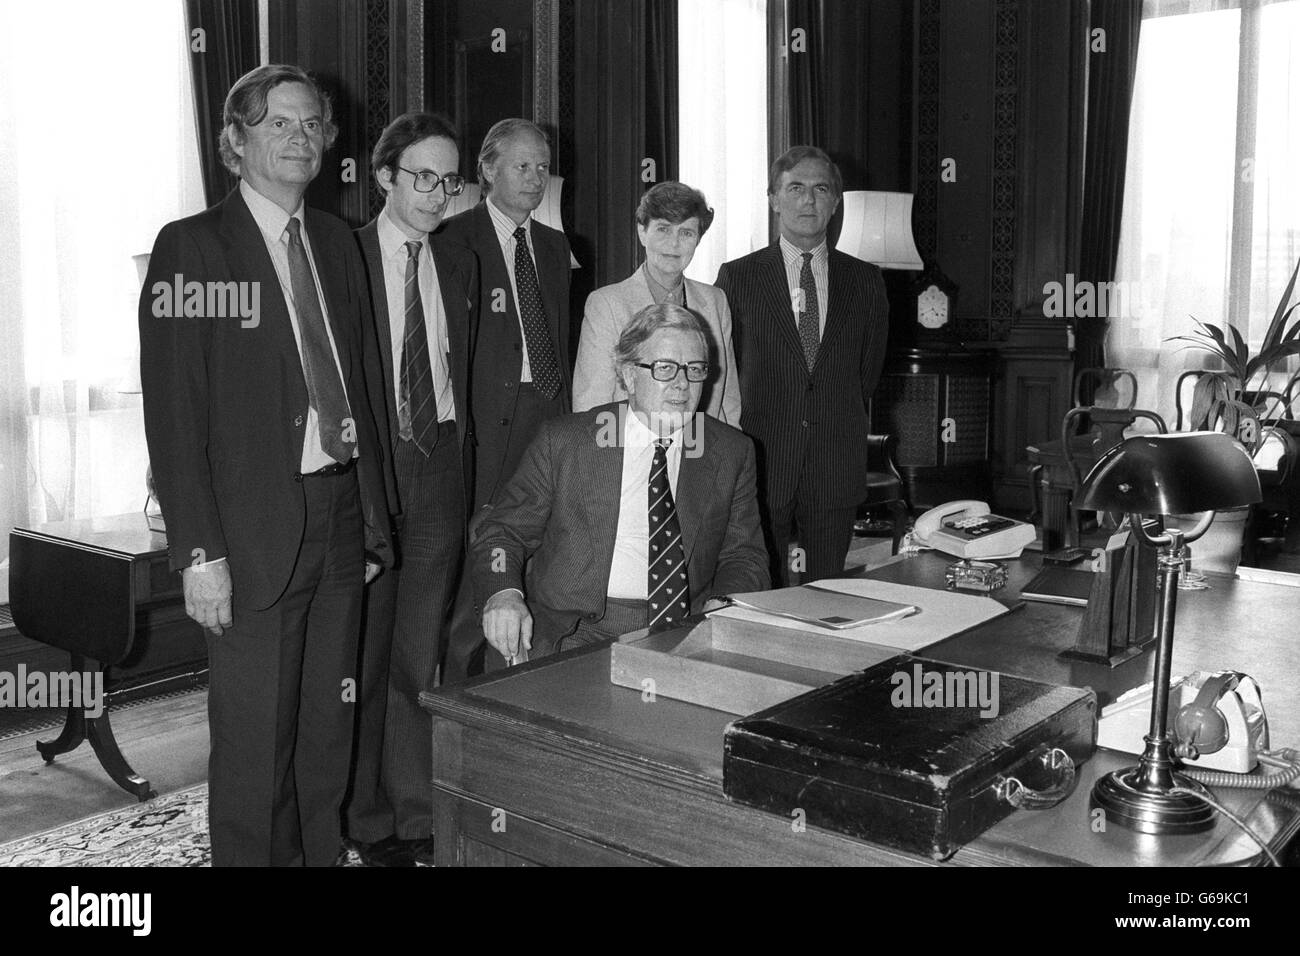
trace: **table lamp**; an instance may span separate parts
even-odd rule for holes
[[[1080,509],[1125,513],[1140,545],[1157,549],[1158,607],[1154,686],[1150,724],[1140,764],[1109,773],[1096,782],[1089,806],[1103,808],[1107,820],[1144,834],[1197,833],[1213,826],[1214,809],[1195,794],[1209,794],[1200,783],[1174,771],[1172,746],[1168,726],[1172,647],[1179,578],[1186,562],[1186,545],[1202,536],[1213,521],[1215,510],[1259,502],[1262,498],[1257,473],[1247,451],[1228,435],[1209,431],[1132,436],[1106,452],[1086,477],[1081,489]],[[1203,513],[1190,531],[1168,528],[1156,533],[1144,527],[1142,518]]]

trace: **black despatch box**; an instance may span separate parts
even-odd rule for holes
[[[789,816],[801,808],[806,824],[937,859],[946,857],[1018,808],[1049,807],[1067,797],[1074,784],[1074,766],[1091,756],[1096,740],[1096,696],[1091,690],[1053,685],[903,654],[730,724],[725,733],[724,791],[734,801]]]

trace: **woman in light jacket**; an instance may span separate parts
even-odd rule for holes
[[[644,194],[636,210],[637,233],[646,254],[644,263],[626,280],[594,290],[587,299],[573,384],[573,411],[578,412],[627,397],[615,374],[614,347],[626,325],[637,312],[649,305],[670,302],[693,310],[704,319],[713,337],[710,347],[710,373],[699,408],[731,426],[740,428],[741,399],[732,341],[731,317],[725,296],[717,287],[685,278],[684,271],[691,261],[699,242],[714,218],[702,192],[677,182],[658,183]]]

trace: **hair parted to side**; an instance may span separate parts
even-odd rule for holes
[[[666,302],[647,306],[636,313],[622,332],[614,349],[614,359],[617,379],[627,388],[623,376],[626,364],[641,361],[640,349],[656,332],[667,329],[679,329],[696,333],[702,338],[707,361],[711,351],[711,338],[706,321],[693,310]]]
[[[665,181],[652,187],[642,196],[636,211],[636,222],[644,228],[652,220],[662,220],[675,225],[694,217],[698,219],[700,239],[706,233],[714,218],[714,211],[708,205],[703,193],[699,190],[679,182]]]
[[[394,172],[403,152],[409,147],[431,137],[447,138],[459,149],[457,133],[450,120],[440,114],[414,111],[403,114],[392,121],[383,131],[372,152],[370,167],[372,174],[376,174],[382,169],[387,168]],[[458,169],[443,172],[459,172]]]
[[[779,187],[781,176],[806,159],[815,159],[824,162],[829,169],[836,198],[842,196],[843,184],[841,172],[829,155],[819,148],[807,145],[797,145],[789,149],[772,163],[769,173],[768,195],[774,195]]]
[[[233,149],[233,142],[243,142],[248,127],[257,125],[265,119],[268,110],[267,99],[271,90],[284,83],[302,83],[312,90],[319,102],[326,150],[332,146],[338,134],[338,126],[333,122],[332,102],[320,85],[305,71],[295,65],[281,64],[268,64],[254,69],[240,77],[231,88],[224,102],[221,133],[219,139],[219,154],[222,162],[231,173],[239,174],[240,159]]]
[[[549,139],[544,131],[536,124],[526,119],[516,117],[500,120],[491,127],[485,137],[481,146],[477,162],[477,178],[482,191],[485,195],[490,192],[491,186],[484,174],[484,168],[495,163],[505,143],[516,135],[525,132],[530,132],[549,145]]]

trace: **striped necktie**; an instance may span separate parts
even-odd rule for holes
[[[798,333],[805,357],[807,368],[811,372],[815,364],[819,348],[820,333],[819,326],[820,322],[818,297],[816,283],[811,267],[812,253],[802,253],[803,263],[800,273],[800,288],[803,307],[798,319]]]
[[[424,312],[418,281],[418,260],[422,243],[410,240],[404,244],[408,254],[405,273],[404,302],[405,321],[401,371],[401,400],[398,411],[400,437],[412,441],[424,456],[428,457],[437,442],[437,425],[439,420]]]
[[[666,630],[683,624],[689,615],[688,584],[680,526],[671,489],[666,458],[666,450],[672,439],[660,439],[655,442],[655,450],[648,483],[649,544],[647,589],[649,626],[651,632]]]
[[[291,217],[286,227],[290,284],[299,330],[304,375],[310,406],[317,411],[321,448],[338,463],[343,464],[352,459],[356,444],[355,433],[339,369],[330,345],[323,312],[311,266],[300,234],[301,224],[297,217]]]

